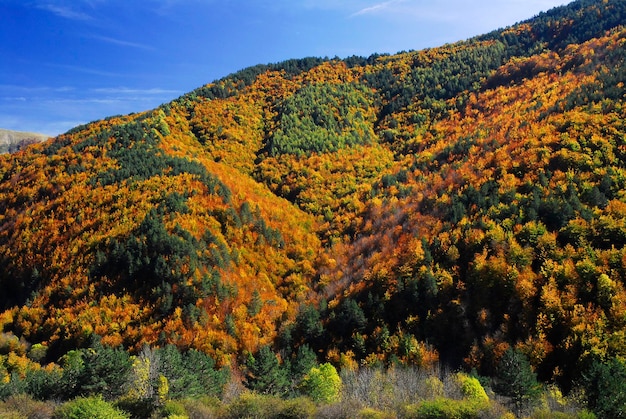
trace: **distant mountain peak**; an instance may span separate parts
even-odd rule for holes
[[[12,153],[20,150],[28,145],[44,141],[50,138],[48,135],[29,132],[15,131],[3,129],[0,129],[0,153]]]

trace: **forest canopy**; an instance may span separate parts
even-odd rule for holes
[[[626,356],[626,215],[625,2],[580,0],[507,28],[437,48],[364,58],[304,59],[251,67],[201,87],[151,111],[109,118],[80,126],[56,138],[0,158],[0,399],[26,393],[37,400],[46,391],[62,391],[58,399],[86,398],[89,406],[117,399],[117,407],[163,409],[167,400],[182,398],[184,385],[199,395],[218,397],[235,381],[254,393],[237,400],[249,407],[260,398],[306,398],[315,404],[333,404],[368,374],[378,374],[396,385],[402,367],[412,372],[445,370],[450,382],[418,381],[434,397],[414,403],[395,401],[400,417],[427,417],[428,412],[494,409],[491,390],[505,399],[506,408],[520,416],[547,394],[581,398],[575,404],[608,418],[624,406],[623,389],[609,378],[624,375]],[[111,382],[94,382],[86,359]],[[117,365],[126,375],[116,378],[106,363]],[[202,365],[206,373],[195,376],[190,364]],[[125,392],[114,393],[119,379]]]

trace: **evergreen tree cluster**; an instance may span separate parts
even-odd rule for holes
[[[373,122],[371,113],[372,101],[371,94],[363,86],[348,84],[316,84],[305,87],[289,98],[280,107],[280,117],[276,131],[269,140],[267,147],[269,154],[273,156],[287,153],[299,156],[315,153],[324,153],[333,152],[345,147],[370,143],[374,136],[372,129]]]

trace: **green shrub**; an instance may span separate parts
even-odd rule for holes
[[[334,366],[328,363],[324,363],[318,367],[314,367],[303,377],[302,388],[305,394],[311,397],[314,401],[324,403],[331,403],[339,400],[342,381]]]
[[[532,419],[578,419],[580,415],[573,413],[557,412],[546,409],[540,409],[535,411],[534,411],[530,417]]]
[[[43,419],[52,417],[54,410],[54,404],[51,402],[46,402],[35,400],[30,396],[25,394],[11,395],[4,402],[0,402],[0,418],[4,419],[21,418],[36,418]]]
[[[358,419],[392,419],[396,418],[396,414],[389,412],[383,412],[375,409],[369,408],[363,408],[358,414]]]
[[[424,381],[425,393],[425,398],[433,398],[442,397],[444,394],[444,384],[438,377],[434,376],[430,376]]]
[[[48,348],[44,345],[40,343],[35,343],[37,344],[33,344],[28,352],[28,358],[36,362],[40,362],[46,357]]]
[[[223,409],[223,406],[219,400],[215,397],[205,396],[205,397],[185,399],[181,401],[190,419],[200,419],[218,417],[224,417],[220,414]]]
[[[13,373],[7,381],[0,380],[0,400],[5,399],[8,397],[16,395],[23,394],[27,392],[26,381],[21,378],[17,373]],[[2,361],[0,357],[0,366]]]
[[[116,401],[115,405],[117,408],[130,413],[132,417],[150,417],[157,409],[157,407],[151,398],[140,398],[127,396],[123,396]]]
[[[568,412],[570,413],[556,411],[543,408],[545,409],[537,409],[530,415],[530,419],[596,419],[596,415],[593,413],[586,410],[582,410],[577,412]]]
[[[240,397],[229,404],[226,409],[226,413],[225,417],[234,419],[245,418],[265,418],[288,419],[304,419],[312,417],[315,413],[316,407],[312,400],[305,397],[301,397],[293,399],[282,399],[276,396],[253,393],[243,393]]]
[[[161,410],[164,417],[170,418],[177,417],[187,417],[187,412],[183,403],[179,401],[175,400],[167,400]]]
[[[585,409],[577,413],[577,419],[595,419],[597,418],[595,414]]]
[[[111,404],[103,400],[101,396],[94,396],[92,397],[80,397],[65,403],[57,408],[54,413],[54,419],[125,419],[130,418],[128,414],[116,408]]]
[[[477,378],[468,375],[463,373],[456,373],[455,379],[459,386],[463,396],[469,399],[478,400],[488,402],[489,398],[483,387]]]
[[[14,411],[10,411],[6,410],[1,407],[0,408],[0,418],[5,419],[23,419],[25,416],[19,413]]]
[[[283,419],[304,419],[312,417],[316,411],[316,407],[313,401],[306,397],[298,397],[300,398],[291,399],[283,401],[279,406],[278,410],[276,413],[276,418]]]
[[[410,405],[405,407],[402,416],[408,419],[478,419],[482,410],[487,405],[475,400],[456,400],[444,398],[440,398],[435,400],[430,400],[424,401],[416,405]]]
[[[227,413],[226,417],[234,419],[241,419],[272,418],[276,416],[280,409],[283,402],[279,397],[268,395],[263,395],[247,392],[242,394],[236,399],[231,402],[227,407]]]

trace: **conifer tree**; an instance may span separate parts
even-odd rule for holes
[[[496,391],[505,396],[509,397],[517,413],[520,414],[527,407],[531,405],[536,401],[540,394],[541,388],[526,356],[517,349],[509,348],[504,354],[498,366],[496,380]]]
[[[251,354],[247,364],[249,371],[248,386],[253,390],[263,394],[279,395],[283,395],[287,393],[289,387],[288,370],[280,363],[278,358],[275,353],[271,350],[269,346],[263,346],[254,358]]]

